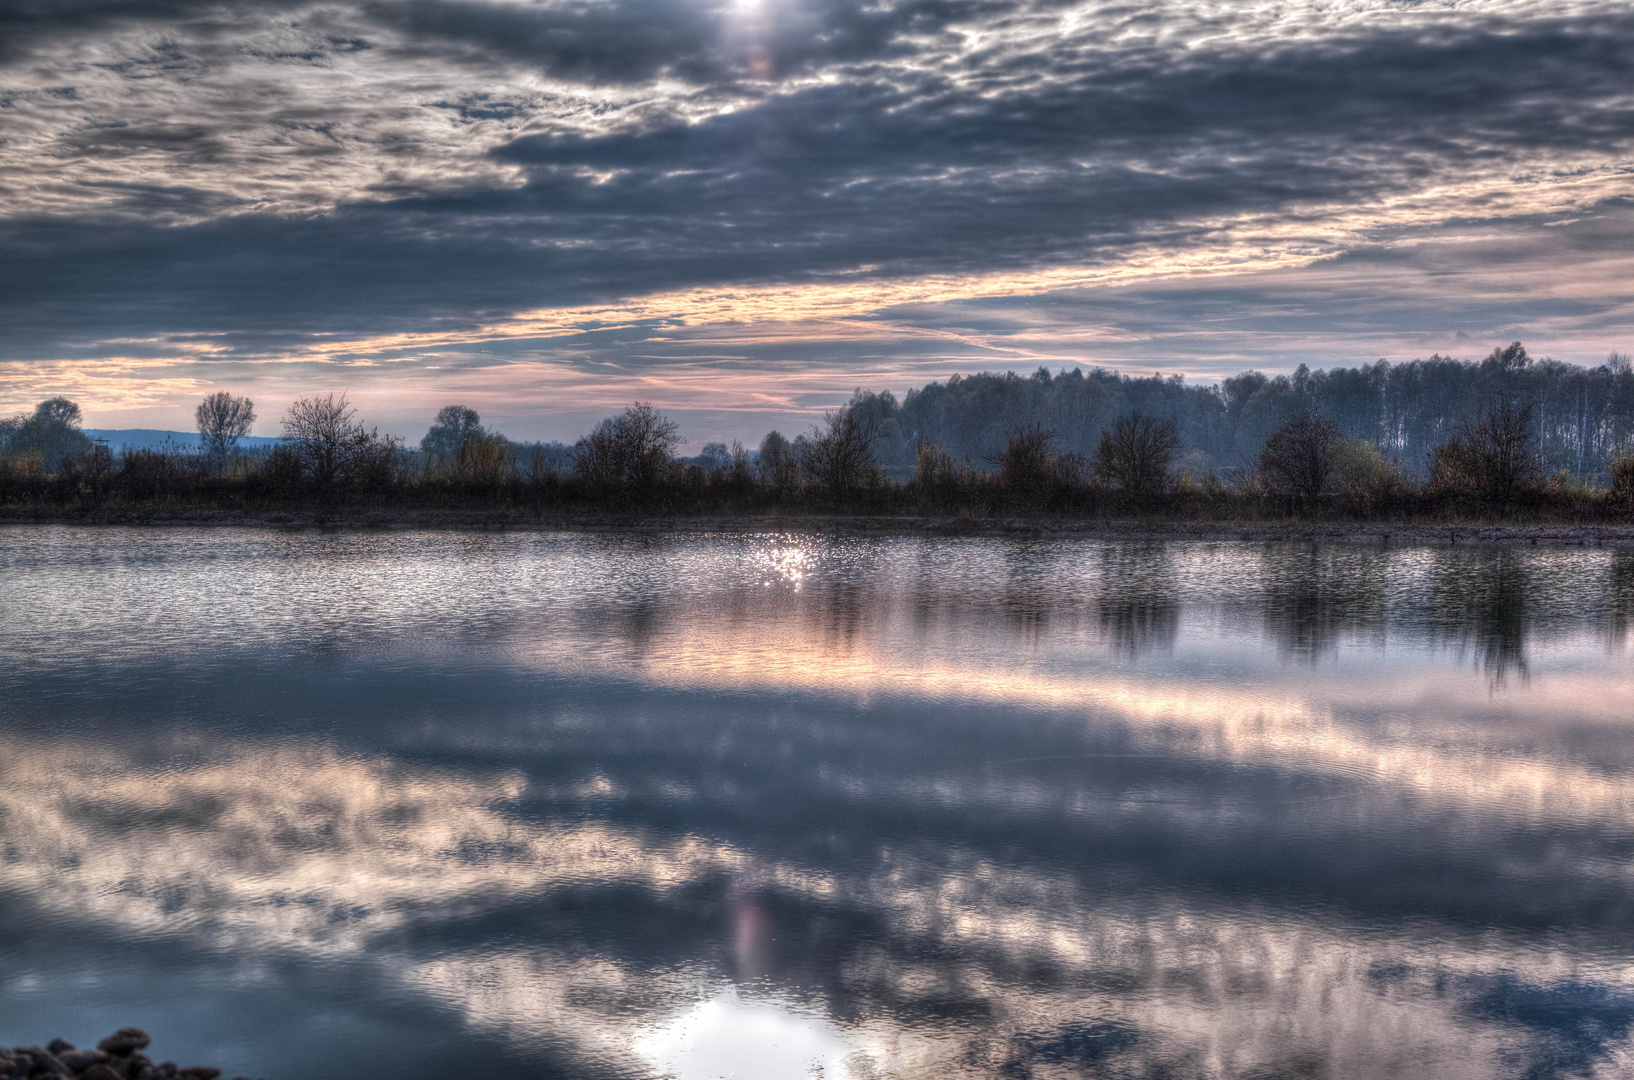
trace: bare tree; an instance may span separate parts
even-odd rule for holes
[[[606,418],[589,434],[579,440],[574,449],[575,475],[596,487],[626,490],[651,490],[674,469],[674,449],[680,442],[677,423],[656,411],[650,404],[637,402],[618,417]]]
[[[1000,482],[1010,491],[1024,495],[1035,495],[1047,486],[1052,476],[1055,457],[1053,446],[1055,437],[1053,432],[1036,423],[1030,423],[1015,429],[1008,438],[1004,449],[997,459]]]
[[[1286,421],[1272,434],[1261,451],[1259,467],[1273,489],[1307,500],[1317,498],[1327,487],[1343,440],[1339,428],[1330,419],[1308,411]]]
[[[205,397],[196,409],[195,417],[205,452],[219,462],[226,459],[236,448],[239,439],[248,434],[256,418],[251,400],[246,397],[235,397],[224,390]]]
[[[1521,405],[1507,399],[1500,399],[1480,411],[1476,416],[1461,423],[1453,437],[1433,452],[1434,478],[1443,485],[1472,491],[1500,504],[1509,502],[1525,487],[1536,482],[1541,475],[1532,404]]]
[[[342,470],[346,480],[359,490],[376,492],[396,487],[405,477],[406,462],[401,439],[393,436],[381,436],[377,428],[363,432],[360,426],[358,435],[348,448],[342,462]]]
[[[324,396],[299,399],[291,405],[282,422],[284,437],[299,457],[306,472],[319,485],[331,485],[344,470],[353,451],[370,440],[344,393],[337,399],[333,393]]]
[[[872,423],[868,422],[855,408],[848,406],[826,414],[824,426],[814,426],[801,461],[801,468],[807,480],[826,491],[836,502],[842,502],[863,485],[877,466],[871,449],[878,436]]]
[[[1095,477],[1103,483],[1137,496],[1149,496],[1162,491],[1168,486],[1172,466],[1181,446],[1178,430],[1173,420],[1147,416],[1137,411],[1119,418],[1103,434],[1093,459]]]

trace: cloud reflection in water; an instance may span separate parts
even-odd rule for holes
[[[693,538],[159,535],[40,531],[0,537],[7,579],[0,672],[0,894],[22,915],[0,934],[0,962],[63,999],[82,994],[31,958],[78,937],[157,949],[205,971],[253,961],[301,979],[366,987],[354,1011],[405,1001],[447,1018],[452,1045],[500,1043],[547,1074],[710,1074],[744,1053],[838,1076],[1254,1075],[1457,1076],[1615,1074],[1629,1063],[1634,830],[1621,553]],[[1528,678],[1491,679],[1491,640]],[[22,975],[0,975],[0,1005],[25,999]],[[157,1027],[194,996],[153,1004]],[[276,1061],[250,1054],[242,1069],[276,1075]]]

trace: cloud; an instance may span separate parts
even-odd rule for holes
[[[916,320],[928,332],[956,329],[975,303],[1127,284],[1164,288],[1230,270],[1242,283],[1225,352],[1282,354],[1281,340],[1252,328],[1286,320],[1289,269],[1387,251],[1405,281],[1438,273],[1450,294],[1519,294],[1542,265],[1539,223],[1584,218],[1601,223],[1555,245],[1557,273],[1603,224],[1620,234],[1634,157],[1634,109],[1626,95],[1634,17],[1618,4],[1314,5],[1261,10],[997,0],[518,3],[427,0],[398,4],[178,3],[10,5],[0,71],[3,350],[11,360],[36,364],[130,355],[113,341],[175,342],[209,334],[221,357],[339,359],[349,341],[356,356],[430,334],[441,344],[522,338],[531,319],[585,329],[570,313],[614,305],[647,325],[762,324],[825,317]],[[1306,288],[1299,297],[1313,337],[1343,338],[1345,304]],[[1556,307],[1547,318],[1573,342],[1632,325]],[[1573,270],[1593,310],[1619,308],[1618,289],[1588,270]],[[1497,301],[1477,333],[1537,320],[1537,309]],[[1093,301],[1113,325],[1143,322],[1147,308],[1106,294]],[[1482,231],[1486,262],[1454,267],[1438,254]],[[1199,341],[1220,323],[1182,302],[1177,330]],[[1415,325],[1458,323],[1457,301],[1441,312],[1420,300]],[[693,303],[700,291],[740,297],[743,305]],[[1383,303],[1369,332],[1390,333]]]

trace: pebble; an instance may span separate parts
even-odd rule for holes
[[[123,1057],[146,1048],[150,1042],[150,1037],[139,1028],[126,1027],[121,1029],[100,1041],[97,1048],[112,1055]]]
[[[105,1063],[112,1059],[107,1053],[96,1050],[80,1050],[70,1047],[56,1052],[58,1059],[76,1074],[82,1073],[93,1065]],[[65,1040],[56,1040],[60,1042]]]

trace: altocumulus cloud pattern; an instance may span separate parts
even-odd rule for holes
[[[269,357],[326,346],[320,358],[387,355],[410,344],[535,338],[612,324],[666,328],[724,320],[873,319],[919,307],[917,325],[996,326],[973,311],[994,298],[1068,295],[1072,324],[1117,325],[1107,339],[1138,342],[1175,319],[1232,333],[1511,327],[1516,322],[1575,340],[1630,326],[1624,269],[1634,165],[1634,11],[1616,2],[1070,3],[1051,0],[440,0],[216,3],[191,0],[13,0],[0,6],[0,156],[3,358],[23,367],[81,359]],[[1515,282],[1567,264],[1585,285],[1568,297],[1515,296]],[[1284,310],[1291,285],[1259,278],[1323,263],[1295,313]],[[1232,272],[1228,291],[1163,292],[1176,281]],[[1423,276],[1444,279],[1439,303],[1424,311]],[[1129,285],[1113,305],[1095,287]],[[1378,286],[1380,267],[1412,283]]]

